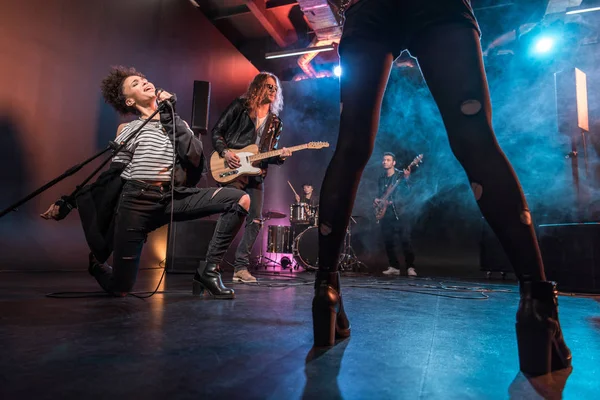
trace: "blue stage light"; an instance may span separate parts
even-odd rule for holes
[[[544,36],[537,39],[534,45],[534,51],[539,54],[542,54],[550,52],[553,48],[555,44],[555,42],[554,38],[548,36]]]
[[[339,66],[335,66],[333,72],[335,76],[340,77],[342,73],[342,70],[340,66],[338,65]]]

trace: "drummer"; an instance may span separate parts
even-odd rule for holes
[[[295,197],[297,203],[306,204],[309,219],[305,222],[312,226],[316,226],[318,222],[318,213],[319,201],[318,194],[314,193],[314,189],[311,183],[305,182],[302,187],[303,191],[302,197],[296,194]]]
[[[314,193],[314,189],[311,183],[304,183],[302,187],[303,187],[303,195],[301,196],[296,194],[295,199],[297,203],[304,203],[309,205],[311,209],[317,209],[319,204],[319,200],[318,195]]]

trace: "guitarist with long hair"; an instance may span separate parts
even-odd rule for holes
[[[271,151],[277,148],[282,128],[282,122],[278,116],[283,107],[283,97],[279,79],[273,74],[266,72],[260,72],[251,82],[245,94],[233,101],[220,117],[212,131],[212,143],[215,150],[225,161],[230,168],[237,168],[241,166],[241,160],[231,149],[241,149],[250,145],[256,144],[262,153]],[[261,227],[261,218],[264,195],[263,186],[269,164],[281,165],[286,157],[291,156],[292,152],[283,147],[281,155],[261,161],[259,165],[263,173],[257,176],[243,176],[225,185],[245,191],[250,196],[251,204],[245,226],[243,237],[238,246],[235,257],[233,282],[256,282],[256,278],[250,274],[248,270],[251,251]]]
[[[414,263],[415,257],[411,241],[410,227],[407,223],[402,221],[403,207],[403,198],[408,195],[410,188],[409,183],[410,169],[400,170],[396,168],[396,157],[394,153],[384,152],[382,162],[384,173],[378,180],[379,196],[374,201],[374,208],[384,215],[376,215],[380,224],[389,263],[388,269],[383,271],[383,275],[400,275],[400,263],[397,253],[399,241],[402,247],[408,276],[417,276]]]

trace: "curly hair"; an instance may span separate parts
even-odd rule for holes
[[[123,92],[123,84],[126,78],[133,76],[138,76],[145,79],[145,76],[132,67],[116,66],[112,66],[109,73],[102,81],[101,86],[102,94],[105,102],[109,104],[118,112],[123,115],[132,114],[138,115],[141,113],[134,107],[126,106],[126,98]]]
[[[255,77],[250,84],[246,92],[242,97],[245,101],[246,107],[251,110],[256,110],[261,104],[261,102],[269,90],[265,85],[268,78],[272,78],[276,83],[278,90],[277,90],[275,99],[270,106],[270,111],[277,116],[283,108],[283,95],[280,81],[275,75],[269,72],[262,72],[255,76]]]

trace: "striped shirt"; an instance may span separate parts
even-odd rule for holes
[[[137,135],[136,137],[131,139],[123,149],[113,158],[113,162],[128,164],[121,175],[122,178],[130,180],[162,181],[167,182],[171,180],[171,173],[173,165],[173,156],[174,154],[172,142],[167,134],[158,120],[154,120],[147,123]],[[120,144],[135,131],[145,121],[141,119],[133,121],[126,125],[116,139],[115,142]]]

